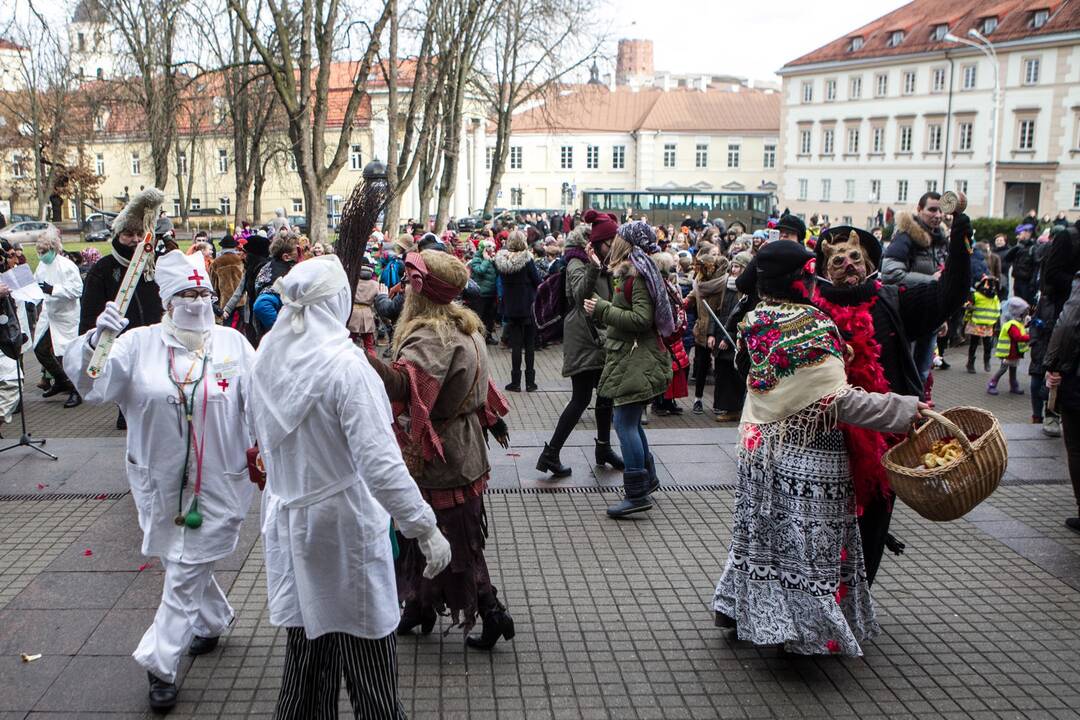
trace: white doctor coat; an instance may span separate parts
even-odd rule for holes
[[[293,432],[272,448],[262,441],[267,430],[259,422],[268,415],[257,397],[251,397],[246,409],[267,469],[267,482],[263,498],[263,531],[271,622],[277,626],[303,627],[311,640],[334,631],[370,639],[381,638],[395,631],[400,617],[389,532],[391,512],[404,536],[420,537],[436,526],[434,514],[407,471],[391,428],[392,412],[381,381],[359,350],[341,355],[326,377],[321,398]]]
[[[68,345],[77,338],[80,319],[80,300],[83,289],[83,282],[77,266],[66,257],[58,253],[52,263],[40,262],[34,274],[35,280],[53,285],[53,294],[45,296],[41,313],[35,328],[34,345],[38,344],[47,331],[51,331],[51,336],[54,355],[62,358]]]
[[[188,428],[175,385],[170,380],[168,350],[173,349],[176,371],[182,379],[197,358],[156,324],[127,331],[116,339],[103,372],[95,382],[85,374],[92,352],[88,339],[92,331],[78,338],[64,358],[65,369],[87,403],[118,403],[128,423],[126,469],[143,535],[142,553],[176,562],[193,564],[211,562],[232,554],[237,545],[240,527],[251,501],[254,488],[247,475],[246,451],[251,442],[243,417],[244,382],[254,358],[254,351],[244,336],[233,329],[214,325],[207,346],[205,432],[203,425],[203,385],[198,386],[193,414],[196,438],[204,437],[205,446],[199,507],[204,523],[195,529],[175,525],[181,498],[181,481]],[[190,508],[196,477],[193,453],[187,484],[183,492],[183,513]]]

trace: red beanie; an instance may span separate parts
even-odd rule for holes
[[[591,224],[590,241],[594,246],[604,243],[609,243],[614,239],[619,227],[617,217],[609,213],[600,213],[593,209],[588,209],[582,217],[583,221]]]

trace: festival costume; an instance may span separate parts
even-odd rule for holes
[[[277,718],[336,718],[338,690],[342,673],[357,717],[386,718],[404,717],[397,696],[397,670],[394,631],[399,621],[390,536],[391,514],[401,533],[412,538],[438,533],[433,515],[409,475],[391,434],[392,412],[379,379],[350,338],[345,323],[352,308],[347,278],[337,257],[328,254],[301,263],[274,285],[284,304],[278,321],[258,347],[246,411],[268,473],[262,500],[262,526],[271,624],[288,628],[284,676],[277,712]]]
[[[152,625],[145,633],[134,655],[137,662],[162,681],[174,683],[181,655],[195,636],[214,639],[229,627],[235,613],[212,575],[213,563],[236,550],[241,523],[250,504],[253,488],[247,477],[245,450],[248,444],[242,412],[248,372],[255,355],[247,340],[236,331],[211,324],[200,349],[191,350],[180,340],[185,334],[168,315],[160,323],[128,331],[117,338],[99,377],[94,381],[85,374],[93,352],[94,330],[76,339],[65,356],[65,368],[88,403],[116,403],[129,421],[126,449],[126,470],[143,535],[142,554],[160,558],[165,574],[163,597]],[[184,289],[210,286],[200,259],[173,250],[157,262],[157,275],[166,303]]]
[[[35,281],[51,287],[44,300],[34,333],[34,343],[35,353],[43,368],[50,373],[59,389],[70,391],[74,389],[61,364],[66,348],[78,336],[80,298],[83,288],[83,282],[77,266],[65,256],[56,251],[51,262],[41,261],[34,273]]]

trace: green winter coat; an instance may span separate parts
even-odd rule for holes
[[[671,358],[657,334],[654,317],[654,305],[645,282],[637,277],[632,265],[626,262],[617,269],[611,302],[598,298],[594,314],[605,324],[607,331],[605,345],[606,357],[598,391],[599,395],[610,398],[615,406],[647,402],[663,394],[672,378]],[[631,300],[629,303],[621,286],[633,276]]]
[[[497,292],[497,272],[494,261],[484,258],[482,254],[478,253],[469,261],[469,268],[471,272],[471,278],[478,286],[480,295],[486,297],[496,296]]]
[[[607,301],[612,297],[610,278],[601,274],[599,269],[593,263],[574,258],[569,261],[564,271],[567,302],[567,311],[563,321],[563,349],[564,361],[561,376],[567,377],[587,371],[602,370],[605,364],[605,327],[596,314],[591,318],[584,313],[583,300],[595,296]]]

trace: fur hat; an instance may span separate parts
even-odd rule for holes
[[[609,243],[613,240],[619,229],[617,217],[609,213],[601,213],[591,208],[586,211],[582,217],[583,221],[591,225],[590,241],[594,246],[604,243]]]
[[[152,186],[141,191],[132,197],[118,215],[113,219],[112,226],[113,238],[124,232],[129,232],[141,237],[148,230],[155,226],[157,213],[164,199],[163,192]]]

